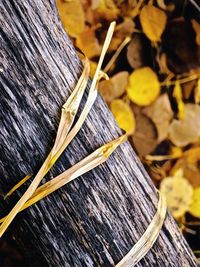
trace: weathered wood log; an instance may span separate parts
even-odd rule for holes
[[[25,211],[19,214],[9,229],[14,238],[29,260],[28,266],[76,267],[113,266],[130,250],[146,229],[156,211],[157,201],[157,194],[152,182],[128,142],[117,149],[106,163],[77,179]],[[5,194],[11,187],[28,173],[36,173],[52,146],[62,105],[73,89],[81,73],[82,65],[69,39],[63,29],[57,12],[55,0],[0,0],[0,90],[1,128],[0,141],[1,145],[0,174],[1,194]],[[101,145],[117,137],[121,133],[104,101],[98,96],[93,108],[79,133],[44,180],[52,178],[83,158]],[[154,246],[145,257],[137,266],[169,266],[180,267],[197,266],[195,259],[172,217],[168,214],[160,235]],[[6,214],[19,197],[15,195],[8,200],[0,203],[1,217]],[[81,104],[81,110],[86,100],[86,94]]]

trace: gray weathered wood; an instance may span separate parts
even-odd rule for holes
[[[19,214],[9,229],[26,256],[30,260],[28,266],[74,267],[113,266],[128,252],[137,241],[145,230],[156,211],[157,199],[156,191],[149,177],[128,142],[116,150],[107,162],[94,170],[72,182],[34,206]],[[55,0],[0,0],[0,90],[1,130],[0,139],[1,147],[0,170],[0,187],[2,195],[28,173],[36,173],[39,167],[52,146],[62,105],[73,89],[81,72],[82,66],[70,41],[63,29],[56,10]],[[121,133],[105,103],[99,95],[93,108],[82,128],[67,150],[45,180],[49,179],[83,158],[101,145],[117,137]],[[168,215],[161,233],[156,243],[148,254],[137,266],[163,267],[168,266],[180,267],[197,266],[191,251],[172,218]],[[0,203],[1,217],[7,213],[17,199],[16,194],[7,201]],[[86,94],[81,104],[82,108],[86,98]]]

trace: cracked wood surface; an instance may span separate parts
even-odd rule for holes
[[[156,212],[157,194],[152,182],[128,142],[126,142],[113,153],[107,162],[72,182],[27,210],[19,214],[10,227],[10,232],[27,258],[27,266],[36,267],[84,267],[101,266],[110,267],[115,265],[132,247],[144,232]],[[15,184],[28,173],[36,173],[50,150],[55,136],[62,105],[73,89],[81,73],[82,66],[73,46],[64,31],[57,13],[55,0],[0,0],[0,102],[1,116],[0,125],[1,129],[0,140],[1,147],[0,168],[0,188],[1,198]],[[44,180],[45,181],[60,173],[83,158],[101,145],[115,138],[121,134],[110,112],[99,95],[93,108],[79,133]],[[167,215],[163,228],[158,239],[153,247],[136,267],[162,267],[166,266],[180,267],[197,266],[195,259],[185,240],[171,216]],[[1,217],[6,214],[29,183],[27,182],[18,195],[16,193],[6,201],[0,200],[0,211]],[[86,93],[79,109],[81,110],[86,100]]]

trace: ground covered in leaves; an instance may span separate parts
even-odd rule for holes
[[[107,103],[120,127],[129,134],[129,139],[156,185],[166,195],[169,208],[172,214],[179,224],[189,243],[197,257],[200,257],[200,105],[200,8],[197,1],[131,0],[124,1],[118,0],[76,0],[70,1],[58,0],[58,9],[63,24],[75,45],[91,60],[91,75],[93,75],[109,23],[114,20],[118,23],[107,55],[104,70],[111,79],[99,82],[99,91]]]
[[[184,234],[196,256],[200,259],[200,105],[200,6],[197,1],[169,0],[125,0],[57,0],[58,8],[63,25],[70,36],[75,46],[82,50],[90,60],[92,77],[95,70],[109,24],[114,19],[117,23],[116,30],[107,55],[104,70],[111,79],[100,82],[99,90],[112,112],[120,127],[129,134],[129,139],[156,185],[166,195],[169,208]],[[21,256],[15,249],[8,237],[0,241],[0,260],[1,266],[25,266]]]

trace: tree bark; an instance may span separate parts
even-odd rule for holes
[[[17,216],[9,229],[10,232],[28,259],[28,266],[74,267],[113,266],[126,254],[143,234],[156,212],[157,198],[155,187],[134,152],[130,144],[126,142],[116,150],[107,162],[72,182]],[[16,183],[29,173],[36,173],[53,145],[62,105],[73,89],[82,71],[82,66],[73,46],[63,29],[57,12],[55,0],[0,0],[0,88],[1,130],[0,139],[1,147],[0,170],[0,188],[2,197]],[[105,143],[112,140],[121,134],[110,112],[99,95],[96,102],[82,128],[59,160],[43,181],[48,180],[71,166]],[[168,214],[159,237],[152,249],[137,265],[138,267],[147,266],[158,267],[169,266],[180,267],[197,266],[196,260],[172,217]],[[0,203],[1,217],[7,213],[29,184],[28,181],[21,191],[9,199]],[[86,99],[85,93],[80,109],[82,109]]]

